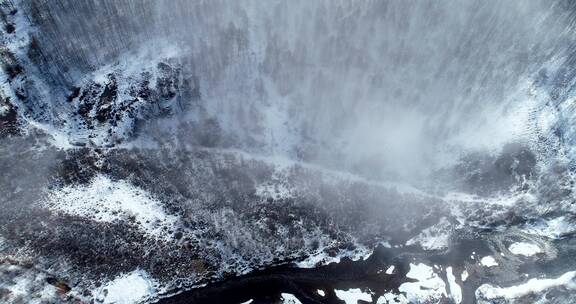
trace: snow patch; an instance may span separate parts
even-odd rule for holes
[[[51,145],[57,149],[64,150],[70,149],[75,147],[69,142],[67,135],[59,130],[50,125],[41,123],[31,120],[28,121],[30,126],[42,131],[44,133],[49,135],[49,139],[48,141]]]
[[[302,304],[294,295],[287,293],[282,293],[281,296],[283,300],[282,304]]]
[[[347,304],[357,304],[359,300],[362,300],[368,302],[372,301],[372,297],[370,294],[362,292],[360,289],[356,288],[357,289],[350,289],[345,291],[343,290],[335,290],[336,296]]]
[[[174,229],[177,221],[177,217],[165,213],[160,202],[153,198],[150,194],[126,181],[114,181],[103,175],[98,175],[87,185],[79,185],[67,186],[49,193],[45,203],[50,209],[66,214],[84,217],[100,222],[112,222],[126,220],[132,217],[133,221],[144,233],[155,238],[165,238],[172,237],[165,232]]]
[[[562,287],[571,290],[576,290],[576,271],[572,271],[566,273],[555,279],[538,279],[534,278],[523,284],[509,287],[498,287],[487,284],[481,285],[476,292],[476,297],[480,299],[490,301],[498,299],[512,299],[521,297],[533,293],[540,293],[548,289],[558,287]]]
[[[480,261],[480,263],[484,266],[489,267],[498,266],[498,264],[494,258],[495,257],[489,256],[484,256]]]
[[[400,304],[409,304],[408,300],[404,295],[400,294],[398,295],[391,292],[388,292],[384,294],[375,302],[378,304],[393,304],[391,303]]]
[[[468,270],[464,270],[461,275],[461,279],[463,282],[466,281],[469,275],[467,271]]]
[[[407,246],[418,244],[425,250],[440,250],[445,249],[448,247],[450,235],[451,225],[446,218],[442,218],[439,223],[436,224],[423,230],[420,234],[406,242]]]
[[[351,259],[352,261],[365,260],[372,254],[372,250],[368,249],[368,248],[357,243],[354,243],[358,246],[354,251],[349,251],[339,252],[337,256],[332,257],[322,250],[320,250],[306,258],[306,259],[300,262],[296,263],[296,266],[300,268],[315,268],[318,263],[324,265],[332,263],[339,263],[342,258],[346,257]]]
[[[456,283],[456,279],[453,273],[453,269],[449,265],[446,269],[447,278],[450,291],[450,294],[455,303],[459,304],[462,300],[462,291],[460,286]]]
[[[447,297],[446,286],[443,280],[434,272],[433,268],[422,263],[416,264],[410,263],[410,271],[405,275],[409,278],[419,280],[416,282],[411,282],[403,283],[399,288],[399,292],[404,292],[409,303],[422,303],[438,301],[443,297]]]
[[[10,262],[0,263],[0,303],[22,303],[33,304],[58,303],[59,294],[56,287],[47,283],[47,273],[32,267],[23,267],[17,264],[13,264]],[[66,294],[72,298],[69,299],[79,299],[77,294],[72,290]]]
[[[510,244],[509,250],[512,254],[517,255],[532,256],[536,254],[540,253],[543,251],[537,245],[529,243],[523,242],[518,242],[511,245]]]
[[[0,116],[6,115],[8,113],[9,109],[9,107],[8,106],[4,104],[0,104]]]
[[[104,304],[133,304],[143,300],[156,293],[155,287],[156,283],[152,280],[146,272],[142,270],[137,270],[127,274],[119,276],[107,284],[100,288],[97,292],[97,300]]]

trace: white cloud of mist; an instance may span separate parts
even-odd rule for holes
[[[378,178],[418,178],[452,161],[462,153],[474,150],[496,151],[507,142],[530,139],[530,115],[540,99],[531,92],[531,77],[557,53],[566,36],[560,2],[534,1],[203,1],[97,2],[84,6],[71,1],[58,9],[51,3],[29,5],[58,12],[56,26],[41,28],[59,49],[53,50],[62,65],[85,69],[113,62],[135,48],[156,48],[155,43],[166,41],[182,49],[177,56],[187,73],[199,77],[202,97],[203,117],[216,119],[225,134],[235,139],[231,146],[259,153],[280,154]],[[48,14],[39,13],[36,19],[47,25]],[[198,119],[200,113],[192,111],[186,119]]]

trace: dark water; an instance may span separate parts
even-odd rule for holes
[[[334,289],[341,289],[360,288],[374,292],[374,300],[386,291],[395,290],[403,283],[412,280],[405,277],[409,269],[407,258],[392,250],[380,247],[366,260],[355,261],[344,259],[338,263],[333,263],[322,267],[306,269],[293,267],[289,265],[278,266],[240,276],[181,293],[177,295],[163,299],[157,302],[167,304],[194,303],[241,303],[252,299],[254,304],[275,303],[281,303],[281,293],[289,293],[295,295],[303,304],[314,303],[344,303],[335,296]],[[391,265],[395,265],[395,271],[391,276],[380,270],[385,270]],[[323,290],[325,294],[324,298],[318,294],[316,290]]]
[[[490,248],[491,239],[480,238],[457,239],[449,250],[435,254],[415,248],[390,248],[379,246],[367,259],[355,261],[346,258],[337,263],[332,263],[325,266],[307,269],[300,268],[290,265],[281,265],[212,283],[161,299],[157,302],[162,304],[207,303],[237,304],[252,300],[252,304],[261,304],[282,303],[281,293],[293,294],[302,304],[341,304],[346,303],[335,295],[335,290],[359,289],[372,295],[372,302],[359,301],[359,303],[376,303],[383,294],[391,291],[399,295],[398,289],[403,283],[418,281],[405,276],[410,271],[410,264],[424,263],[442,269],[451,266],[458,275],[466,268],[471,275],[464,281],[456,274],[456,282],[462,289],[463,298],[461,303],[477,303],[475,292],[480,285],[487,283],[505,286],[510,286],[524,282],[522,276],[504,267],[489,271],[476,267],[470,267],[470,252],[474,252],[480,256],[494,254]],[[574,248],[576,238],[566,238],[555,243],[556,248],[562,248],[554,260],[541,259],[533,261],[524,260],[517,265],[520,272],[531,277],[540,277],[544,274],[552,276],[559,276],[566,272],[566,267],[573,265],[573,259],[576,255]],[[558,299],[570,304],[573,299],[569,290],[560,287],[548,300]],[[393,274],[386,274],[385,270],[394,264]],[[439,276],[446,282],[446,272],[438,271]],[[440,303],[454,303],[452,299],[445,297]],[[317,290],[324,290],[324,296],[319,295]],[[487,230],[484,235],[491,234]]]

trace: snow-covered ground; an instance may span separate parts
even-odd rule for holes
[[[367,293],[364,292],[359,289],[351,289],[347,290],[335,290],[336,296],[347,304],[357,304],[359,300],[369,302],[373,299],[372,298],[371,294]]]
[[[517,255],[532,256],[542,252],[542,251],[539,246],[534,244],[523,242],[518,242],[510,245],[509,250],[511,253]]]
[[[302,304],[294,295],[287,293],[282,293],[281,296],[283,300],[282,304]]]
[[[438,223],[430,227],[425,229],[417,236],[407,241],[405,245],[413,245],[417,244],[421,246],[424,250],[438,250],[447,249],[449,245],[451,231],[452,225],[445,219],[447,218],[442,218]]]
[[[481,258],[480,263],[481,264],[486,267],[493,267],[498,266],[498,262],[496,260],[493,256],[486,256]]]
[[[52,190],[47,194],[44,204],[53,211],[87,218],[100,222],[108,222],[123,221],[134,224],[143,232],[150,237],[160,239],[168,239],[172,236],[166,231],[174,231],[178,221],[177,216],[167,214],[160,203],[146,191],[135,186],[126,181],[119,180],[115,181],[104,175],[97,175],[86,185],[74,185]]]
[[[422,263],[410,264],[410,270],[406,276],[409,278],[418,280],[415,282],[404,283],[399,287],[399,291],[405,293],[409,303],[425,303],[428,301],[437,301],[443,297],[447,297],[446,284],[437,274],[432,267]]]
[[[453,271],[452,267],[446,267],[446,272],[448,281],[448,285],[450,290],[450,294],[455,303],[459,304],[462,300],[462,292],[461,288],[456,281],[456,278],[453,272]]]
[[[138,303],[157,293],[156,287],[156,283],[145,271],[139,270],[135,270],[135,271],[118,276],[106,284],[95,291],[97,302],[105,304],[131,304]]]
[[[515,299],[531,294],[538,294],[553,288],[562,288],[571,291],[576,290],[576,271],[570,271],[556,278],[535,278],[531,279],[525,283],[508,287],[501,287],[485,284],[479,287],[476,292],[476,295],[480,303],[493,303],[498,300],[503,301],[509,301],[506,303],[513,303]]]

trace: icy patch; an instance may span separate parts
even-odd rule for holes
[[[294,295],[286,293],[282,293],[281,296],[283,300],[282,304],[302,304]]]
[[[489,267],[498,266],[498,264],[494,258],[495,257],[489,256],[484,256],[480,261],[480,263],[484,266]]]
[[[155,287],[155,283],[145,271],[137,270],[118,277],[101,288],[97,292],[97,300],[104,304],[128,304],[137,303],[156,293]]]
[[[387,269],[385,273],[389,275],[393,274],[395,269],[395,266],[393,265],[391,266]]]
[[[450,294],[455,303],[459,304],[462,300],[462,291],[460,286],[456,283],[456,279],[453,273],[452,268],[453,267],[447,267],[446,270],[447,278],[450,291]]]
[[[425,250],[438,250],[447,249],[449,242],[451,225],[445,218],[441,218],[440,222],[430,227],[425,229],[417,236],[407,241],[406,244],[408,246],[418,244]]]
[[[325,296],[325,292],[322,290],[318,289],[317,291],[317,295],[318,294],[323,297]]]
[[[476,296],[480,303],[493,303],[494,300],[501,299],[505,299],[509,300],[521,297],[533,293],[540,293],[548,289],[558,287],[562,287],[568,290],[576,290],[576,271],[570,271],[555,279],[532,279],[523,284],[504,288],[485,284],[479,287],[476,292]]]
[[[540,253],[543,251],[537,245],[529,243],[523,242],[519,242],[512,244],[509,248],[509,250],[512,254],[517,255],[532,256],[536,254]]]
[[[418,264],[414,264],[410,263],[410,271],[405,275],[409,278],[419,280],[416,282],[411,282],[403,283],[399,288],[399,292],[404,292],[409,303],[423,303],[437,301],[443,297],[447,297],[446,286],[443,280],[434,272],[433,268],[422,263]]]
[[[361,290],[356,288],[357,289],[350,289],[345,291],[343,290],[335,290],[336,296],[347,304],[357,304],[359,300],[364,300],[362,301],[370,302],[372,301],[372,297],[370,294],[362,292]]]
[[[125,181],[114,181],[104,175],[98,175],[87,185],[79,185],[69,186],[50,192],[45,203],[50,209],[67,214],[89,218],[96,221],[103,222],[127,221],[131,217],[138,227],[145,233],[155,238],[163,238],[170,237],[165,230],[173,230],[178,218],[165,213],[160,203],[145,191],[132,185]]]

